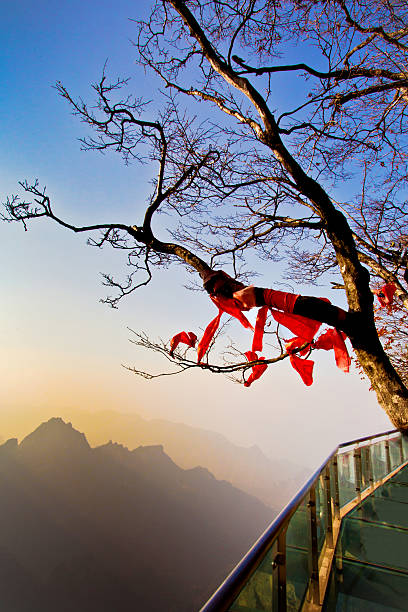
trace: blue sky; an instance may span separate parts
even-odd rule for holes
[[[152,337],[169,338],[180,329],[199,330],[214,316],[214,309],[204,294],[187,292],[183,285],[188,280],[181,266],[158,272],[151,284],[113,310],[98,302],[106,293],[100,282],[100,272],[123,272],[121,253],[87,247],[85,235],[74,235],[48,222],[35,222],[26,233],[17,225],[0,224],[3,267],[0,336],[3,348],[0,364],[4,375],[0,395],[3,412],[23,416],[26,410],[35,410],[45,418],[72,407],[94,410],[102,407],[135,412],[151,418],[159,417],[219,431],[242,445],[258,444],[270,455],[284,456],[313,467],[340,441],[390,428],[388,420],[365,383],[354,373],[347,376],[336,369],[331,355],[316,355],[316,383],[306,389],[286,362],[271,369],[249,390],[222,378],[198,372],[147,382],[121,368],[123,362],[160,371],[163,364],[154,355],[138,351],[128,342],[128,327],[148,332]],[[154,168],[125,167],[119,156],[81,152],[78,139],[85,131],[52,86],[60,79],[74,94],[88,98],[90,83],[97,80],[108,57],[110,74],[130,77],[134,93],[157,99],[157,81],[143,73],[135,64],[135,50],[130,43],[135,27],[128,18],[136,18],[148,9],[150,2],[25,2],[1,4],[2,42],[0,96],[0,180],[2,201],[8,194],[17,192],[17,180],[38,178],[47,188],[58,214],[77,224],[107,221],[138,222],[149,190],[148,183]],[[267,287],[280,282],[280,269],[275,267],[259,283]],[[338,302],[339,295],[321,287],[317,293]]]

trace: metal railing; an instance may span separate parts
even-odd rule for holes
[[[322,604],[342,518],[346,514],[366,497],[408,463],[408,438],[395,429],[383,433],[340,444],[329,456],[266,530],[206,604],[202,607],[200,612],[251,612],[257,610],[288,612],[317,610]]]

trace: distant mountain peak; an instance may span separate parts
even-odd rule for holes
[[[18,442],[17,438],[12,438],[7,440],[7,441],[0,445],[0,453],[7,453],[14,452],[18,447]]]
[[[161,444],[157,444],[155,445],[141,445],[135,449],[134,450],[133,452],[146,454],[157,455],[165,454],[164,451],[164,446]]]
[[[71,423],[67,423],[61,417],[54,417],[43,423],[29,435],[24,438],[20,444],[20,448],[24,451],[38,449],[42,451],[62,452],[67,451],[75,452],[81,450],[90,450],[90,447],[84,434],[74,429]]]
[[[188,473],[194,476],[204,477],[205,478],[213,480],[216,480],[215,476],[206,468],[201,466],[196,466],[196,467],[186,470],[186,473]],[[230,483],[226,481],[222,481],[228,485],[232,486],[231,483]]]
[[[130,455],[130,450],[125,446],[119,443],[114,442],[110,439],[109,442],[98,446],[93,449],[95,453],[104,454],[108,454],[112,456],[126,456]]]

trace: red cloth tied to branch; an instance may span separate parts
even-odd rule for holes
[[[291,313],[276,311],[271,308],[272,314],[276,321],[289,329],[297,335],[286,344],[286,349],[290,355],[290,361],[292,366],[299,374],[306,385],[309,386],[313,383],[313,360],[301,359],[301,356],[307,353],[314,338],[322,323],[305,317]],[[348,372],[351,361],[344,341],[346,335],[335,329],[330,329],[319,337],[313,344],[313,348],[328,350],[333,349],[337,366],[345,372]],[[291,352],[300,347],[306,342],[310,344],[300,351],[296,355]],[[318,298],[329,303],[331,302],[326,298]]]
[[[264,306],[259,309],[257,316],[254,334],[252,346],[252,351],[255,352],[262,351],[263,345],[263,337],[265,324],[269,308],[268,306]]]
[[[299,357],[291,353],[289,358],[292,366],[299,374],[301,376],[302,380],[306,386],[311,386],[313,383],[313,373],[314,361],[302,358]]]
[[[291,353],[298,349],[296,352],[298,356],[303,356],[307,355],[310,351],[311,347],[311,343],[299,337],[296,337],[286,342],[285,347],[288,353]]]
[[[274,290],[264,290],[264,297],[266,305],[259,309],[256,321],[255,330],[242,311],[247,310],[238,299],[211,294],[210,298],[218,308],[218,314],[207,326],[197,348],[198,364],[206,353],[219,326],[221,317],[224,312],[238,319],[243,326],[254,331],[252,350],[245,353],[248,361],[264,361],[265,357],[258,356],[258,352],[262,351],[264,329],[269,309],[277,322],[290,330],[296,336],[286,343],[286,347],[292,367],[299,373],[305,385],[310,386],[313,382],[313,361],[303,357],[309,353],[311,348],[329,350],[333,349],[337,366],[345,372],[349,372],[350,360],[344,341],[346,335],[336,329],[331,329],[324,333],[313,343],[313,339],[321,326],[321,322],[293,313],[294,308],[298,295]],[[193,332],[181,332],[171,339],[170,356],[181,341],[193,347],[197,339]],[[252,366],[252,373],[244,384],[248,387],[264,373],[268,366],[262,362]],[[391,303],[395,290],[391,288],[385,290],[386,299]],[[317,298],[323,301],[330,303],[327,298]]]
[[[298,315],[277,311],[271,308],[272,315],[276,321],[289,329],[292,333],[306,341],[311,341],[321,326],[320,322]]]
[[[261,351],[262,349],[264,328],[266,320],[268,309],[270,309],[273,316],[276,321],[286,327],[297,336],[286,344],[286,348],[288,352],[298,348],[306,342],[310,344],[321,325],[320,322],[298,315],[292,313],[294,305],[298,296],[294,294],[271,290],[265,290],[264,295],[267,306],[261,308],[258,313],[252,347],[252,351]],[[313,361],[302,359],[298,355],[303,355],[309,351],[310,346],[306,346],[302,351],[299,351],[297,355],[291,354],[290,359],[291,365],[299,374],[306,385],[310,386],[313,382],[312,374],[313,370]],[[287,309],[283,312],[275,310],[275,306]]]
[[[264,289],[264,299],[266,304],[272,308],[275,308],[282,311],[286,313],[292,313],[294,308],[295,303],[299,295],[291,293],[276,290],[268,289]]]
[[[317,349],[330,350],[333,348],[337,367],[348,373],[351,362],[344,340],[346,338],[346,334],[335,329],[329,329],[323,334],[313,343],[313,347]]]
[[[221,296],[210,295],[210,297],[213,302],[221,311],[225,312],[238,319],[245,328],[248,328],[253,330],[253,326],[251,324],[242,312],[243,308],[239,301],[234,298],[228,298]]]
[[[314,363],[312,360],[302,359],[299,355],[303,355],[308,352],[310,348],[310,344],[321,325],[320,322],[298,315],[277,311],[270,309],[275,320],[291,331],[297,336],[286,343],[286,349],[290,356],[290,363],[295,370],[301,376],[302,380],[307,387],[313,384],[313,369]],[[300,351],[298,351],[298,356],[292,353],[293,350],[302,346],[305,342],[309,344]]]
[[[305,385],[308,386],[312,385],[313,381],[313,370],[314,362],[311,360],[299,357],[309,353],[310,349],[310,343],[309,339],[305,340],[304,338],[296,337],[288,341],[285,345],[286,350],[290,355],[289,359],[292,366],[300,375]],[[299,348],[296,355],[292,352]]]
[[[268,366],[267,364],[257,364],[252,367],[252,372],[244,384],[245,387],[249,387],[255,380],[259,379],[266,370]],[[244,353],[249,362],[257,360],[264,360],[264,357],[259,357],[255,351],[248,351]]]
[[[221,296],[210,295],[210,297],[213,302],[219,309],[219,314],[210,323],[207,327],[201,340],[198,346],[198,362],[199,364],[207,351],[213,337],[219,325],[222,313],[225,312],[238,319],[245,328],[249,328],[253,330],[253,328],[251,324],[242,312],[239,301],[233,298],[228,298]]]
[[[173,356],[174,351],[177,347],[179,343],[185,343],[190,347],[194,347],[197,340],[197,336],[192,332],[188,332],[182,331],[177,334],[171,339],[170,344],[170,356]]]
[[[396,289],[396,285],[393,283],[388,283],[382,286],[380,290],[375,292],[381,306],[390,309],[392,305],[394,296]]]
[[[197,350],[197,360],[199,364],[207,351],[210,343],[219,325],[221,317],[223,311],[220,309],[218,315],[210,322],[206,328],[202,338],[199,343]]]

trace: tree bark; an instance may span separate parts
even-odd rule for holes
[[[369,380],[373,389],[376,393],[379,404],[384,409],[393,425],[401,431],[408,431],[408,391],[386,354],[378,337],[373,320],[369,321],[360,313],[356,313],[353,330],[350,334],[350,340],[360,363]]]

